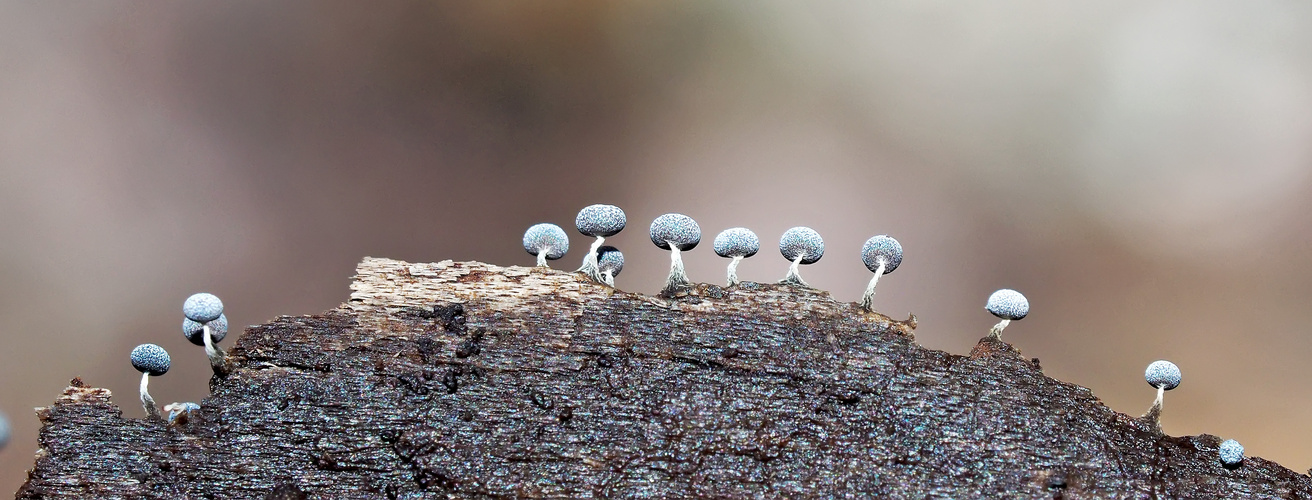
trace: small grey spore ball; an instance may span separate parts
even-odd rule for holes
[[[1223,464],[1228,467],[1232,467],[1240,464],[1244,457],[1244,448],[1240,443],[1232,439],[1224,441],[1219,447],[1218,450],[1220,458]]]
[[[658,216],[650,226],[650,240],[661,249],[671,249],[669,242],[673,242],[680,251],[687,251],[696,247],[700,243],[701,231],[699,226],[691,217],[681,214],[671,213]]]
[[[133,367],[140,372],[147,373],[152,376],[160,376],[164,374],[169,370],[171,361],[169,355],[166,350],[155,344],[143,344],[138,346],[131,351],[130,357]]]
[[[599,272],[604,273],[610,272],[611,277],[618,276],[622,270],[624,265],[624,256],[620,250],[612,246],[603,246],[598,249],[598,264]]]
[[[783,256],[789,261],[793,261],[802,256],[801,264],[813,264],[822,258],[824,253],[824,242],[820,235],[810,227],[795,227],[786,231],[780,239],[779,248]]]
[[[179,425],[187,423],[192,412],[197,412],[202,408],[194,402],[185,402],[183,403],[173,403],[165,406],[163,411],[167,412],[167,422],[171,425]]]
[[[204,323],[217,319],[223,312],[223,303],[217,296],[207,293],[198,293],[190,296],[184,301],[183,310],[185,316],[190,319],[197,322]]]
[[[885,265],[883,274],[888,274],[897,269],[903,259],[903,248],[897,240],[886,235],[878,235],[867,240],[862,247],[862,261],[871,272],[877,272],[881,259]]]
[[[1174,363],[1164,360],[1159,360],[1151,363],[1147,368],[1145,372],[1145,379],[1149,385],[1166,390],[1171,390],[1175,388],[1180,384],[1182,377],[1181,371]]]
[[[229,325],[225,315],[221,314],[218,318],[207,323],[201,323],[194,321],[189,318],[184,318],[182,329],[185,338],[190,342],[198,346],[204,346],[203,328],[206,324],[211,328],[212,343],[218,343],[225,337],[228,332]]]
[[[1020,320],[1027,316],[1029,309],[1029,304],[1025,296],[1015,290],[1007,289],[996,290],[989,298],[986,305],[986,309],[994,315],[1000,318],[1008,320]]]
[[[554,260],[562,258],[569,249],[569,240],[564,230],[555,224],[545,223],[539,223],[530,227],[523,236],[523,247],[530,254],[536,256],[545,249],[546,251],[545,259]]]
[[[724,258],[739,257],[751,257],[759,251],[760,245],[759,239],[755,233],[748,229],[740,227],[735,227],[720,232],[713,241],[713,249],[716,254]]]
[[[576,217],[576,227],[583,235],[598,237],[608,237],[616,234],[626,228],[626,216],[622,209],[612,205],[594,204],[581,210]]]

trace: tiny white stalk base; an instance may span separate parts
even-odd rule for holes
[[[536,257],[536,266],[541,267],[549,267],[547,263],[547,255],[551,252],[551,247],[546,247],[539,251]]]
[[[203,336],[206,353],[212,368],[216,374],[222,374],[226,373],[226,353],[214,344],[212,337],[212,332],[209,324],[203,325]]]
[[[881,258],[877,269],[874,274],[874,276],[869,283],[862,300],[862,308],[869,312],[873,312],[872,304],[877,282],[884,272],[886,268],[886,261]]]
[[[158,419],[162,418],[159,413],[155,402],[148,392],[148,383],[150,375],[147,371],[146,373],[142,373],[142,379],[140,385],[140,397],[146,414],[148,418]]]
[[[727,286],[732,287],[738,285],[740,281],[736,273],[736,269],[738,265],[743,259],[745,257],[739,256],[733,256],[731,261],[728,266],[727,271]]]
[[[801,262],[807,255],[803,252],[794,259],[791,264],[787,276],[779,283],[786,284],[798,285],[806,287],[811,287],[800,277],[799,266]]]
[[[1007,319],[1003,319],[997,324],[991,328],[989,333],[991,338],[1001,341],[1001,334],[1004,329],[1008,326],[1011,320]]]
[[[677,245],[673,242],[667,242],[671,250],[671,270],[664,288],[661,292],[672,292],[679,288],[687,286],[689,284],[681,257],[681,252]]]
[[[576,272],[581,272],[594,281],[601,283],[605,283],[604,279],[600,272],[599,267],[597,253],[604,241],[604,237],[598,236],[585,256],[581,268]]]
[[[1165,386],[1157,386],[1157,395],[1153,404],[1148,411],[1144,414],[1142,418],[1148,421],[1160,432],[1160,416],[1162,411],[1164,398]]]

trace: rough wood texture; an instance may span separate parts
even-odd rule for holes
[[[107,391],[74,385],[39,416],[44,423],[35,468],[17,498],[290,498],[685,497],[780,498],[819,497],[956,498],[1312,498],[1312,480],[1269,461],[1250,457],[1238,469],[1224,469],[1217,458],[1217,437],[1165,437],[1150,423],[1109,410],[1087,389],[1045,377],[1037,365],[1006,344],[984,339],[967,358],[922,348],[913,342],[914,319],[897,321],[809,289],[750,283],[729,290],[702,284],[668,299],[621,292],[560,271],[466,263],[415,264],[368,258],[360,266],[350,302],[321,316],[285,318],[248,330],[228,353],[234,370],[215,380],[198,417],[183,425],[123,418]]]

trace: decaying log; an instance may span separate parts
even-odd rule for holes
[[[597,497],[850,498],[1312,498],[1312,478],[1252,456],[1236,469],[1221,466],[1215,436],[1166,437],[1151,422],[1108,410],[1088,389],[1045,377],[1037,364],[1006,344],[986,338],[966,357],[925,349],[913,342],[914,318],[901,322],[833,299],[823,291],[772,284],[743,283],[734,289],[700,284],[667,298],[624,293],[562,271],[468,263],[415,264],[370,258],[360,263],[350,302],[316,317],[286,317],[247,330],[228,353],[232,372],[214,378],[200,413],[183,425],[124,418],[108,392],[75,383],[39,415],[43,423],[35,466],[17,498],[528,498]]]

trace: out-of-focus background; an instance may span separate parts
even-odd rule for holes
[[[788,268],[775,246],[785,228],[807,224],[825,237],[827,255],[802,275],[840,300],[857,300],[871,275],[858,260],[862,241],[882,232],[898,237],[906,249],[904,265],[881,280],[875,307],[893,317],[918,316],[917,341],[928,347],[964,355],[996,320],[982,308],[992,290],[1010,286],[1028,295],[1033,312],[1005,335],[1055,378],[1090,387],[1112,409],[1137,416],[1155,396],[1142,374],[1149,361],[1170,358],[1182,368],[1185,382],[1167,397],[1163,428],[1173,435],[1209,433],[1240,440],[1249,452],[1302,472],[1312,461],[1312,239],[1312,4],[1297,2],[896,2],[597,2],[99,2],[5,2],[0,8],[0,406],[13,422],[14,438],[0,454],[0,491],[16,490],[33,460],[38,424],[31,408],[50,404],[72,376],[112,390],[127,417],[142,417],[127,351],[141,342],[159,343],[173,354],[173,370],[150,384],[160,404],[204,398],[209,371],[203,352],[180,335],[181,301],[197,290],[219,294],[235,326],[324,311],[346,300],[355,264],[364,256],[532,265],[519,240],[529,224],[553,221],[570,231],[573,247],[556,268],[576,268],[589,242],[571,227],[575,212],[591,203],[617,204],[628,212],[629,228],[611,239],[628,257],[618,288],[651,293],[661,286],[669,258],[648,241],[647,225],[662,212],[686,212],[703,226],[703,245],[684,255],[693,280],[721,282],[726,261],[712,254],[709,241],[723,228],[742,225],[762,236],[762,251],[739,267],[744,280],[777,281]]]

